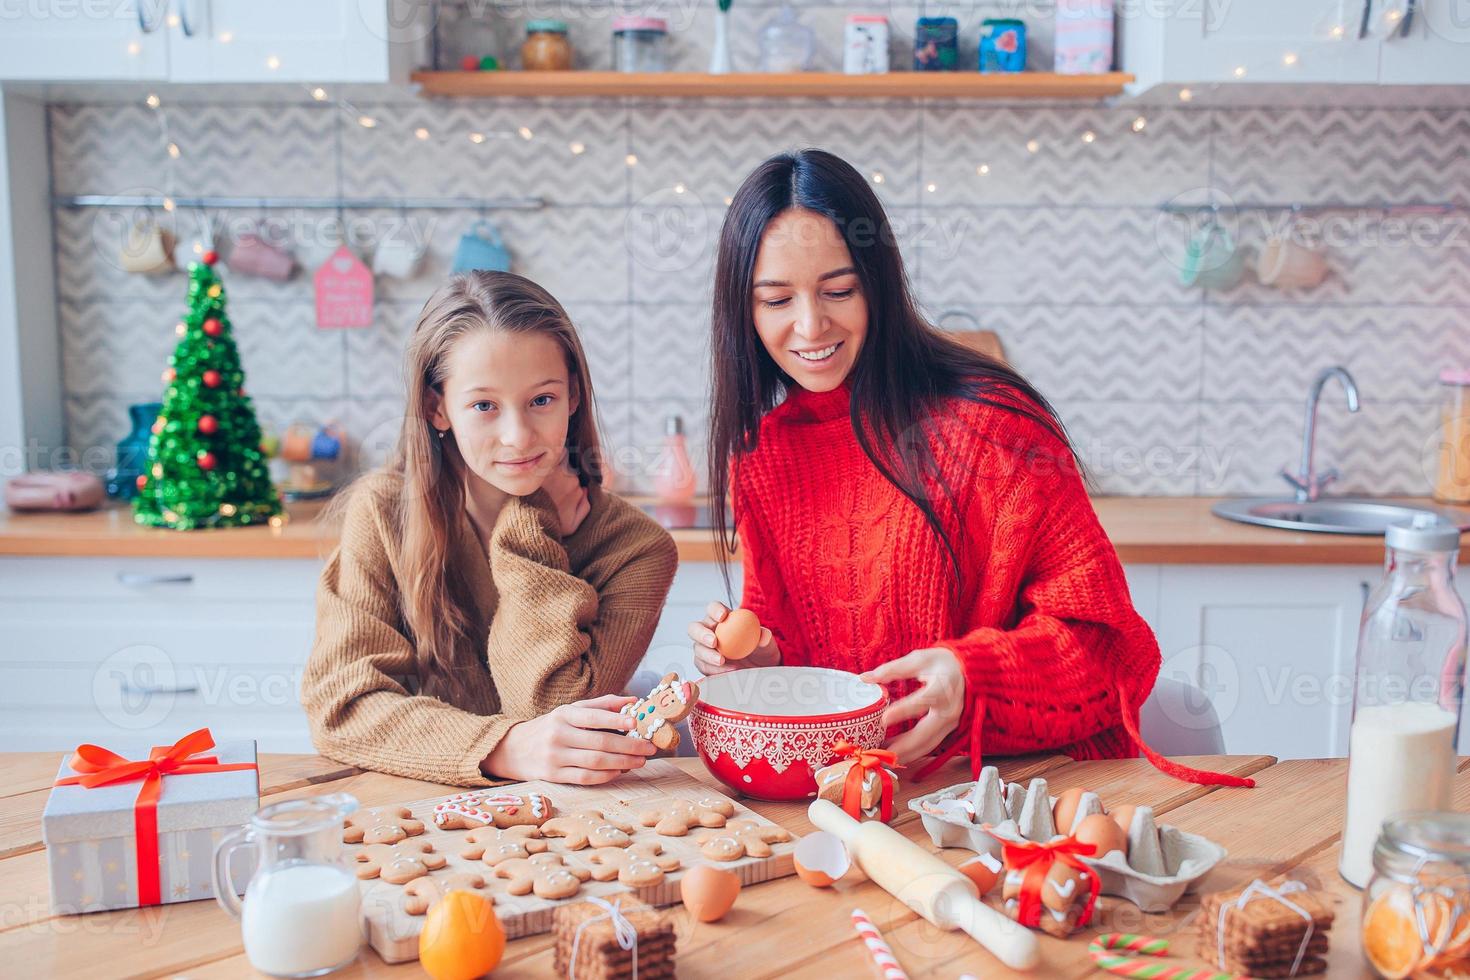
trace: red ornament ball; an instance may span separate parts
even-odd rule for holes
[[[205,334],[210,337],[218,337],[222,331],[222,327],[219,320],[214,318],[209,318],[203,322],[202,329]]]
[[[201,470],[210,471],[215,468],[217,461],[215,455],[207,451],[201,451],[197,457],[197,463]]]
[[[136,477],[135,483],[138,490],[145,490],[147,483],[147,476],[142,474],[141,474]]]
[[[197,427],[199,432],[206,435],[214,434],[218,429],[218,421],[214,416],[206,414],[200,417],[197,423]]]
[[[162,380],[166,383],[172,383],[176,378],[176,370],[173,368],[167,368],[162,374]]]
[[[211,388],[215,388],[219,386],[222,380],[220,373],[216,370],[211,369],[205,371],[202,376],[202,380],[205,386]]]
[[[461,69],[465,71],[477,71],[480,67],[480,61],[479,57],[471,54],[468,54],[462,57],[460,65]]]
[[[212,266],[218,261],[218,253],[214,250],[210,250],[203,253],[202,260],[205,265]]]

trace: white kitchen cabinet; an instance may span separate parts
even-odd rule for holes
[[[1404,36],[1393,35],[1381,42],[1379,77],[1380,83],[1392,85],[1435,84],[1470,84],[1470,7],[1461,0],[1417,0],[1418,7]]]
[[[0,4],[0,80],[164,80],[168,73],[168,38],[162,0],[27,0]]]
[[[0,6],[0,80],[58,81],[153,80],[185,83],[216,82],[399,82],[406,82],[410,72],[425,63],[433,22],[433,6],[414,0],[311,0],[305,3],[282,0],[25,0]]]

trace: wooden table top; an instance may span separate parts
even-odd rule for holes
[[[1202,757],[1184,760],[1191,764],[1256,778],[1255,789],[1201,787],[1165,776],[1142,759],[1075,762],[1063,756],[1042,755],[994,760],[1007,781],[1045,775],[1053,792],[1078,785],[1098,792],[1106,804],[1150,804],[1163,821],[1212,838],[1231,852],[1203,883],[1204,892],[1244,885],[1254,878],[1288,873],[1338,898],[1327,977],[1370,976],[1359,952],[1360,895],[1335,872],[1345,797],[1346,760],[1277,761],[1267,756]],[[28,976],[93,978],[102,963],[108,976],[223,978],[255,975],[244,958],[239,925],[211,900],[69,917],[51,915],[40,817],[58,761],[54,753],[0,754],[0,964],[25,964]],[[872,976],[865,951],[850,926],[850,911],[859,906],[876,922],[911,976],[1014,976],[962,932],[940,932],[856,872],[831,889],[815,890],[793,877],[748,887],[726,919],[714,924],[691,923],[680,905],[668,909],[677,926],[680,977],[829,978]],[[352,792],[366,805],[384,805],[453,791],[432,784],[356,770],[313,755],[263,755],[260,760],[261,796],[272,801],[336,791]],[[1065,941],[1042,935],[1043,962],[1037,977],[1097,977],[1086,953],[1087,938],[1099,931],[1140,932],[1173,939],[1181,962],[1191,963],[1199,899],[1191,894],[1166,914],[1145,914],[1120,898],[1102,897],[1093,927]],[[510,942],[496,978],[544,977],[553,974],[550,934]],[[422,976],[417,963],[387,966],[367,947],[341,977]],[[750,802],[751,807],[800,835],[811,831],[804,805]],[[915,787],[902,784],[900,797],[907,799],[969,778],[959,759]],[[893,826],[932,850],[917,815],[899,805]],[[1453,807],[1470,810],[1470,758],[1461,758]],[[696,759],[677,760],[698,778],[712,780]],[[947,849],[940,856],[954,865],[970,855],[969,850]]]
[[[1297,532],[1246,525],[1216,517],[1209,511],[1219,498],[1177,497],[1098,497],[1092,500],[1100,521],[1123,562],[1133,564],[1382,564],[1384,544],[1381,537]],[[130,509],[114,506],[83,514],[0,512],[0,556],[35,556],[326,559],[338,542],[337,526],[316,519],[323,506],[319,503],[295,503],[287,506],[289,522],[280,528],[259,527],[186,532],[146,528],[133,523]],[[706,530],[672,531],[682,562],[710,562],[717,558],[713,532]],[[1402,498],[1411,502],[1432,504],[1427,498]]]

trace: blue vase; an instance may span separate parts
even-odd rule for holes
[[[153,425],[162,410],[162,403],[139,403],[128,407],[132,430],[116,445],[116,465],[107,471],[105,485],[109,498],[130,502],[137,494],[137,477],[142,474],[147,458]]]

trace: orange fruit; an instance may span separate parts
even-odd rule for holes
[[[1389,980],[1400,980],[1410,975],[1424,961],[1425,953],[1416,922],[1413,897],[1407,886],[1394,886],[1373,899],[1362,919],[1362,946],[1365,955],[1378,973]],[[1433,932],[1434,924],[1429,922],[1430,907],[1426,905],[1426,922]]]
[[[1463,975],[1463,962],[1470,953],[1470,897],[1461,892],[1457,897],[1461,905],[1458,915],[1448,927],[1442,942],[1438,946],[1440,953],[1433,958],[1433,966],[1442,968],[1461,960],[1461,974]],[[1443,900],[1447,909],[1452,911],[1451,903],[1442,896],[1437,896]]]
[[[419,940],[419,957],[421,966],[435,980],[472,980],[493,970],[502,958],[507,938],[488,898],[470,891],[454,889],[428,911]]]

